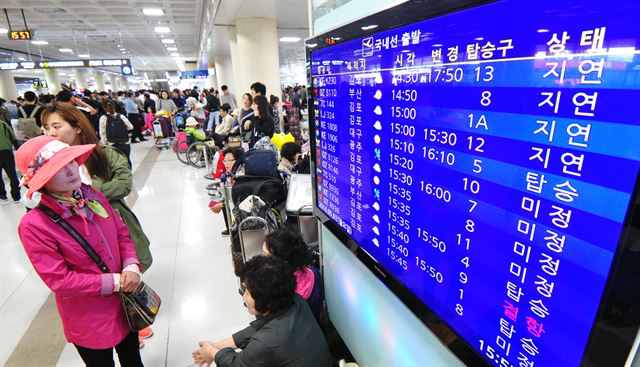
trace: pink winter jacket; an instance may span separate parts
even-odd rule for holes
[[[35,209],[29,212],[22,218],[18,230],[19,236],[29,258],[36,271],[49,288],[55,293],[57,306],[61,317],[66,338],[70,342],[90,349],[106,349],[114,346],[124,339],[131,331],[127,323],[118,294],[114,292],[114,280],[112,274],[103,274],[95,263],[83,249],[59,224],[55,223],[42,211]],[[126,226],[110,205],[104,196],[89,186],[83,184],[81,188],[86,200],[98,200],[108,213],[109,217],[105,219],[90,211],[87,220],[90,235],[85,234],[84,223],[78,215],[73,215],[70,209],[64,207],[48,194],[42,194],[41,204],[45,205],[60,215],[89,242],[111,271],[119,274],[126,265],[139,263]]]

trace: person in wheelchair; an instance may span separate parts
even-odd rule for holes
[[[202,142],[207,140],[206,134],[203,130],[199,129],[199,124],[195,117],[192,116],[187,118],[185,126],[186,126],[184,131],[186,136],[187,141],[187,145],[190,145],[198,141]]]

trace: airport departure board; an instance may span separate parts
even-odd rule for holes
[[[594,323],[638,179],[640,153],[640,66],[638,57],[640,4],[635,1],[607,1],[597,2],[504,0],[346,41],[310,52],[315,133],[314,142],[317,185],[316,206],[439,316],[491,364],[502,367],[579,366]]]

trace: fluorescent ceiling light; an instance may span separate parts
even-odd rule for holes
[[[167,51],[178,51],[177,47],[167,47]]]
[[[373,24],[375,25],[370,25],[361,27],[362,30],[369,30],[374,29],[378,27],[378,25]]]
[[[62,48],[58,50],[61,52],[66,53],[72,53],[73,51],[72,49],[66,48]]]
[[[162,9],[154,8],[145,8],[143,9],[142,10],[144,15],[151,16],[162,16],[164,15],[164,11]]]
[[[168,27],[162,26],[158,26],[153,28],[156,33],[170,33],[171,31],[172,30]]]
[[[164,39],[163,38],[162,43],[167,44],[173,44],[176,42],[172,39]]]
[[[31,42],[32,44],[39,45],[47,45],[48,43],[47,41],[39,40],[35,40]]]
[[[0,34],[6,34],[10,31],[8,29],[4,28],[0,28]]]
[[[83,58],[90,58],[90,55],[88,54],[79,54],[78,57]]]
[[[297,37],[282,37],[278,40],[281,42],[296,42],[300,41],[301,38]]]
[[[170,56],[175,57],[180,57],[180,54],[176,52],[172,53],[171,52]]]

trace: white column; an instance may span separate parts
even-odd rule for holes
[[[221,88],[224,84],[228,86],[230,92],[238,97],[239,92],[236,89],[231,58],[229,55],[221,55],[219,56],[215,56],[215,66],[217,83]]]
[[[18,97],[18,93],[14,78],[12,71],[0,71],[0,96],[7,100],[14,100]]]
[[[57,69],[44,69],[44,72],[48,87],[49,93],[55,95],[61,90],[61,86]]]
[[[116,80],[116,76],[112,74],[109,77],[111,85],[111,88],[110,88],[112,92],[117,92],[118,90],[118,85]]]
[[[239,62],[233,61],[234,69],[238,68],[239,70],[242,82],[240,85],[241,89],[249,91],[251,84],[258,81],[266,85],[266,96],[273,94],[277,96],[281,96],[280,78],[279,51],[277,31],[277,24],[275,20],[260,18],[242,18],[236,20],[236,36]]]
[[[128,91],[130,88],[128,78],[124,76],[120,76],[120,86],[122,91]]]
[[[245,86],[242,83],[240,71],[240,57],[238,52],[236,32],[236,28],[229,28],[229,36],[230,58],[231,63],[233,66],[231,76],[233,80],[233,84],[235,88],[230,91],[239,98],[245,93],[249,92],[249,88],[250,84]]]
[[[82,89],[86,89],[90,86],[88,84],[89,74],[86,69],[82,68],[77,68],[79,69],[75,69],[74,75],[75,79],[76,88]]]
[[[94,70],[94,77],[96,82],[96,86],[97,92],[99,92],[106,91],[106,87],[103,73],[97,70]]]
[[[219,90],[219,83],[218,85],[216,74],[217,76],[217,71],[215,68],[215,64],[213,63],[209,63],[208,68],[208,72],[209,74],[205,84],[206,89],[207,88],[213,88],[217,90]]]

